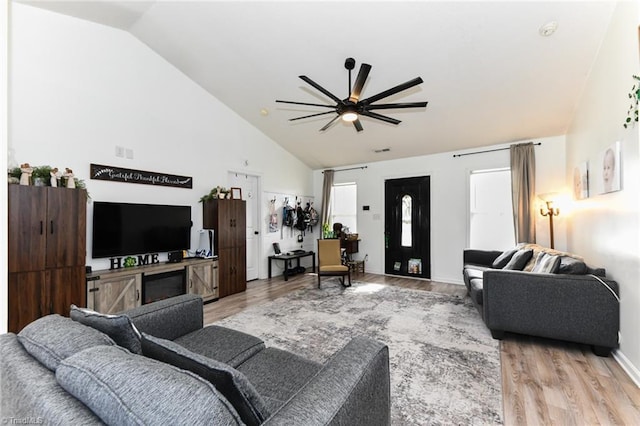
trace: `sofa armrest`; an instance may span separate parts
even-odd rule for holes
[[[502,251],[489,250],[471,249],[464,249],[463,254],[463,264],[472,264],[490,267],[495,259],[502,254]]]
[[[390,425],[390,376],[388,347],[382,343],[365,337],[355,337],[344,348],[337,352],[307,384],[264,423],[268,425],[328,425],[349,424]]]
[[[154,302],[123,312],[123,314],[128,316],[140,332],[144,332],[153,336],[170,340],[174,340],[179,337],[200,329],[203,327],[203,301],[200,296],[187,294]]]
[[[611,348],[618,347],[619,314],[618,287],[616,281],[587,275],[544,274],[516,271],[495,270],[483,272],[483,298],[484,320],[490,330],[512,332],[575,342]]]

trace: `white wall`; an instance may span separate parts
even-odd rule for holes
[[[509,167],[509,150],[453,158],[453,153],[447,153],[367,164],[368,168],[334,173],[334,183],[356,182],[358,186],[358,231],[361,241],[357,258],[363,258],[368,253],[367,272],[384,273],[384,180],[394,178],[429,175],[431,184],[431,249],[432,265],[431,276],[432,280],[462,284],[462,251],[467,245],[469,214],[468,198],[469,172],[473,170]],[[533,140],[543,144],[536,147],[536,193],[562,191],[565,187],[565,142],[563,136]],[[539,244],[548,245],[548,222],[539,216],[537,223]],[[564,223],[559,219],[555,229],[556,248],[564,249],[566,245]],[[323,175],[318,169],[314,174],[314,192],[317,206],[321,204]],[[509,143],[485,147],[491,149],[508,147]],[[370,205],[370,211],[361,210],[364,205]]]
[[[636,2],[619,2],[576,112],[575,118],[567,135],[567,182],[571,179],[570,172],[579,162],[590,161],[590,173],[602,163],[598,160],[600,152],[615,141],[621,141],[622,163],[622,191],[593,196],[577,203],[568,235],[569,250],[582,254],[591,264],[605,266],[608,275],[620,284],[621,301],[621,335],[620,350],[615,355],[640,386],[640,334],[637,329],[640,322],[640,287],[637,282],[640,275],[640,229],[639,216],[640,170],[639,129],[637,124],[628,130],[622,127],[630,101],[627,96],[635,82],[631,76],[640,74],[638,51],[638,7]]]
[[[5,2],[0,8],[0,29],[2,33],[0,36],[0,75],[4,76],[8,76],[8,60],[9,40],[8,36],[9,26],[9,2]],[[7,145],[8,133],[8,85],[7,81],[3,76],[0,86],[0,97],[3,101],[0,104],[0,138],[0,149],[5,149]],[[6,333],[8,326],[8,321],[7,302],[8,298],[7,273],[0,273],[0,333]],[[0,242],[5,253],[7,252],[7,203],[4,202],[0,204]],[[0,256],[0,271],[7,271],[7,256]],[[0,199],[7,200],[7,190],[5,185],[0,185]],[[6,157],[0,157],[0,166],[2,170],[6,170],[7,166]]]
[[[228,186],[228,171],[244,172],[260,176],[262,191],[302,194],[312,193],[312,175],[310,169],[229,109],[127,32],[28,6],[14,3],[11,17],[10,110],[11,122],[8,151],[9,167],[25,162],[35,165],[49,165],[60,168],[71,167],[78,178],[85,179],[92,200],[191,205],[193,222],[192,247],[199,243],[197,231],[202,227],[202,208],[198,199],[216,185]],[[185,189],[89,180],[89,163],[110,165],[193,177],[193,189]],[[108,260],[91,258],[92,206],[88,203],[87,264],[98,270],[109,267]],[[115,157],[116,145],[134,150],[134,159]],[[266,277],[266,242],[261,252],[260,277]]]

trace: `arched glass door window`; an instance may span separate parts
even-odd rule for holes
[[[402,198],[402,217],[401,240],[401,246],[406,247],[412,247],[412,197],[409,195],[404,195]]]

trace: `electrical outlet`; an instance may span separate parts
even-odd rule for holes
[[[116,157],[121,157],[122,159],[125,155],[125,151],[124,147],[120,146],[116,146],[115,149],[115,153]]]

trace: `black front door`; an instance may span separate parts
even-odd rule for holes
[[[430,176],[385,180],[385,273],[389,274],[425,278],[430,278]]]

